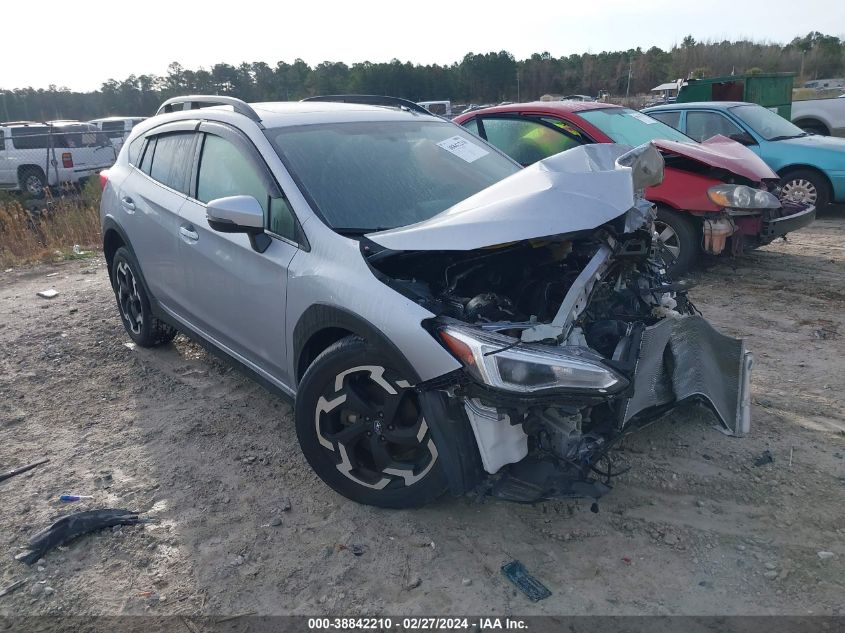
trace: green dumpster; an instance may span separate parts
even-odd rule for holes
[[[687,80],[682,87],[677,98],[678,103],[705,101],[742,101],[759,104],[776,112],[788,120],[791,119],[792,92],[794,73],[762,73],[753,75],[740,75]]]

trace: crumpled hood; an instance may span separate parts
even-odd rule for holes
[[[759,157],[752,151],[743,145],[724,136],[717,135],[701,143],[684,143],[666,140],[656,140],[652,142],[657,148],[669,153],[686,157],[706,165],[727,170],[737,175],[742,176],[756,182],[766,179],[778,179],[777,174]]]
[[[635,204],[631,168],[617,168],[614,161],[631,148],[625,145],[595,144],[571,149],[538,162],[456,204],[428,220],[399,228],[368,234],[367,238],[384,247],[393,250],[471,250],[505,243],[594,229],[626,213]]]

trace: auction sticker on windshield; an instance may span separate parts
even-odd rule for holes
[[[478,159],[483,157],[490,152],[464,138],[456,135],[438,143],[437,145],[462,159],[467,162],[471,163]]]

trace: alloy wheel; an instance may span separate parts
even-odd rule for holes
[[[359,484],[372,489],[379,490],[413,485],[427,474],[436,462],[438,454],[415,392],[406,381],[402,380],[383,367],[372,365],[362,365],[338,373],[317,402],[314,420],[318,442],[328,451],[333,453],[337,469],[345,476]]]
[[[116,269],[117,296],[122,316],[133,333],[140,335],[143,325],[143,319],[142,304],[137,282],[129,265],[124,261],[120,261]]]
[[[25,188],[28,193],[33,196],[41,196],[43,192],[43,185],[41,179],[36,174],[30,174],[25,178],[24,185]]]
[[[809,180],[802,178],[796,178],[785,183],[781,189],[781,198],[793,203],[816,205],[818,198],[818,191],[815,185]]]
[[[675,230],[668,224],[660,220],[655,220],[654,226],[658,236],[658,240],[665,251],[669,253],[671,260],[668,264],[678,259],[681,251],[681,245],[680,238]]]

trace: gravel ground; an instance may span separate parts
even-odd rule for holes
[[[746,439],[724,437],[698,408],[675,412],[625,443],[632,470],[620,478],[595,515],[586,502],[552,502],[529,506],[451,497],[419,511],[386,511],[352,504],[321,484],[298,451],[290,406],[184,338],[158,350],[130,349],[118,318],[102,257],[0,272],[0,468],[10,468],[47,457],[51,462],[0,484],[0,589],[25,578],[25,585],[0,599],[0,614],[393,614],[469,613],[488,614],[845,614],[845,408],[841,400],[845,384],[845,213],[834,210],[800,233],[740,259],[711,261],[691,297],[721,331],[745,338],[755,355],[753,431]],[[80,538],[29,567],[13,559],[30,536],[66,511],[101,507],[131,508],[157,520],[153,524],[113,529]],[[498,568],[515,557],[552,590],[552,597],[534,604],[505,581]],[[66,492],[95,496],[70,508],[56,499]],[[755,467],[754,460],[767,449],[774,462]],[[58,297],[43,300],[35,292],[55,287]]]

